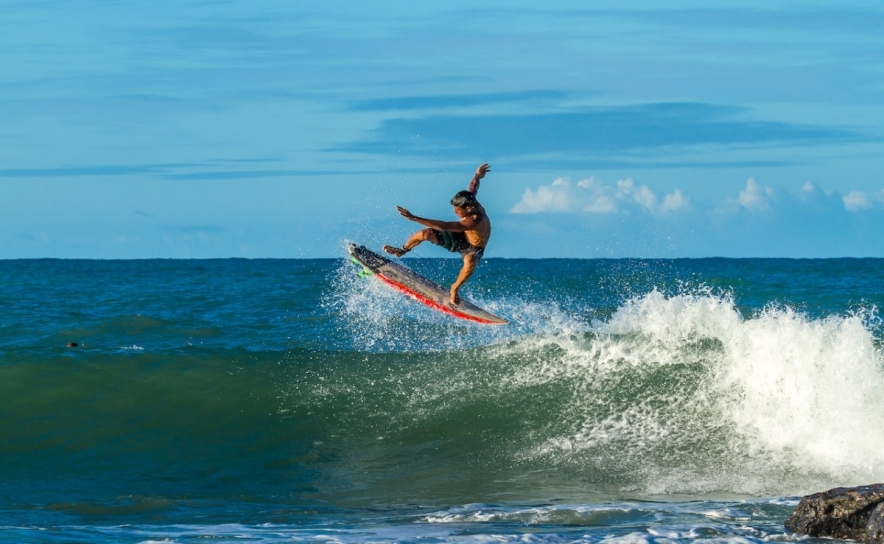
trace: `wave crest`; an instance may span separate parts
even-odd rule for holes
[[[566,383],[572,400],[546,428],[543,440],[522,450],[522,459],[563,464],[592,473],[601,472],[627,487],[658,493],[725,491],[755,494],[765,492],[789,493],[829,484],[860,483],[880,480],[884,475],[884,387],[881,355],[872,332],[873,312],[815,319],[787,307],[770,307],[745,319],[730,296],[707,293],[667,296],[655,291],[627,301],[607,320],[595,322],[584,338],[546,336],[525,341],[517,349],[530,351],[542,344],[559,346],[561,354],[523,366],[507,382],[524,384]]]

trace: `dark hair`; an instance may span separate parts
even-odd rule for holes
[[[465,207],[473,205],[477,202],[475,196],[471,191],[464,190],[457,193],[450,201],[453,206],[460,207]]]

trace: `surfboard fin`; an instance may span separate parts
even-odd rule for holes
[[[351,262],[352,262],[361,268],[361,269],[356,275],[361,278],[366,278],[374,275],[372,271],[365,267],[355,258],[351,258]]]

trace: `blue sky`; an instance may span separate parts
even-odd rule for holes
[[[493,164],[479,195],[495,224],[488,257],[884,257],[884,64],[884,6],[868,1],[662,2],[446,2],[444,7],[411,2],[163,1],[7,0],[0,11],[0,258],[79,258],[340,257],[347,239],[373,246],[402,242],[416,226],[395,214],[397,203],[422,216],[453,220],[448,199],[467,184],[478,163]],[[421,247],[420,256],[444,256],[441,250]]]

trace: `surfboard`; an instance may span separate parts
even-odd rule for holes
[[[399,264],[360,245],[350,243],[348,250],[354,262],[363,268],[359,275],[365,277],[375,277],[390,287],[431,308],[457,318],[483,324],[496,325],[508,324],[508,321],[495,315],[460,297],[461,301],[458,305],[451,304],[449,290]]]

